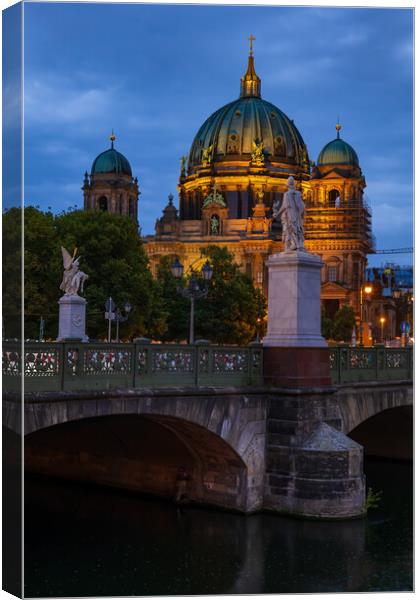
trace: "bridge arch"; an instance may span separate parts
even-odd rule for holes
[[[342,423],[342,431],[347,434],[354,430],[365,421],[389,409],[404,406],[413,406],[413,391],[411,383],[391,382],[387,382],[387,384],[372,384],[366,383],[358,385],[348,386],[341,386],[337,394],[338,401]]]
[[[264,468],[265,426],[264,403],[235,394],[226,403],[226,397],[180,397],[167,394],[160,397],[76,398],[39,404],[34,403],[25,405],[25,445],[26,463],[29,470],[77,478],[76,473],[84,472],[82,478],[102,483],[139,490],[169,497],[174,497],[178,468],[185,467],[191,479],[188,495],[192,501],[250,512],[260,508]],[[103,456],[111,467],[107,469]]]
[[[408,460],[413,458],[413,390],[411,384],[396,383],[395,385],[371,385],[367,384],[362,388],[357,386],[341,388],[338,393],[338,398],[342,422],[342,431],[363,446],[365,455]]]

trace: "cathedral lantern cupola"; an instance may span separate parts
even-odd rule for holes
[[[137,178],[133,178],[130,164],[126,157],[115,149],[114,145],[116,138],[113,131],[110,137],[111,147],[97,156],[93,162],[90,175],[85,174],[84,184],[82,188],[84,196],[84,210],[100,210],[128,216],[137,222],[139,189]]]
[[[254,60],[252,43],[256,38],[251,35],[249,39],[250,43],[250,51],[248,59],[248,66],[247,71],[241,79],[241,91],[240,96],[244,98],[245,97],[261,97],[261,81],[256,73],[254,65]]]

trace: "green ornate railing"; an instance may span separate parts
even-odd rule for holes
[[[164,387],[179,386],[235,386],[262,385],[262,348],[259,344],[246,347],[234,347],[203,345],[148,344],[69,343],[65,343],[25,343],[24,378],[25,392],[50,391],[102,390],[114,388]],[[22,370],[22,352],[20,343],[3,342],[3,386],[5,390],[16,391],[20,389],[20,378]]]
[[[330,365],[332,382],[337,384],[362,382],[367,381],[379,381],[412,380],[413,364],[413,351],[412,347],[406,349],[402,348],[387,348],[383,346],[377,346],[369,348],[365,348],[344,346],[330,347]]]
[[[66,391],[172,387],[185,386],[261,386],[263,382],[263,348],[259,343],[245,347],[226,346],[135,343],[131,344],[67,343],[25,343],[24,382],[26,392],[49,391]],[[412,380],[413,348],[401,349],[380,347],[364,348],[353,348],[348,346],[330,347],[330,363],[332,383],[337,384],[378,381]],[[3,342],[3,389],[10,391],[20,391],[22,368],[22,348],[18,342]]]

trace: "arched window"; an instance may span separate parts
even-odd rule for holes
[[[123,212],[123,198],[122,194],[120,194],[119,199],[118,208],[120,216]]]
[[[129,201],[129,214],[130,216],[134,216],[134,203],[132,198],[130,198]]]
[[[99,209],[103,211],[107,211],[108,209],[108,201],[106,197],[105,196],[101,196],[98,201],[98,205]]]
[[[337,206],[337,199],[339,203],[339,197],[340,195],[338,190],[334,189],[332,190],[330,190],[328,194],[328,203],[329,207],[333,207],[333,208]]]

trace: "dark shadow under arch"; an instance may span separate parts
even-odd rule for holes
[[[412,460],[413,456],[413,407],[407,405],[387,409],[372,416],[363,422],[347,434],[351,438],[363,446],[364,450],[365,456],[371,456],[404,460]]]
[[[177,492],[177,476],[181,467],[185,468],[188,478],[186,496],[189,501],[243,510],[246,504],[247,474],[246,465],[236,452],[222,438],[199,425],[176,417],[149,414],[145,415],[111,415],[71,421],[43,429],[25,436],[25,469],[30,472],[128,489],[173,499]]]

